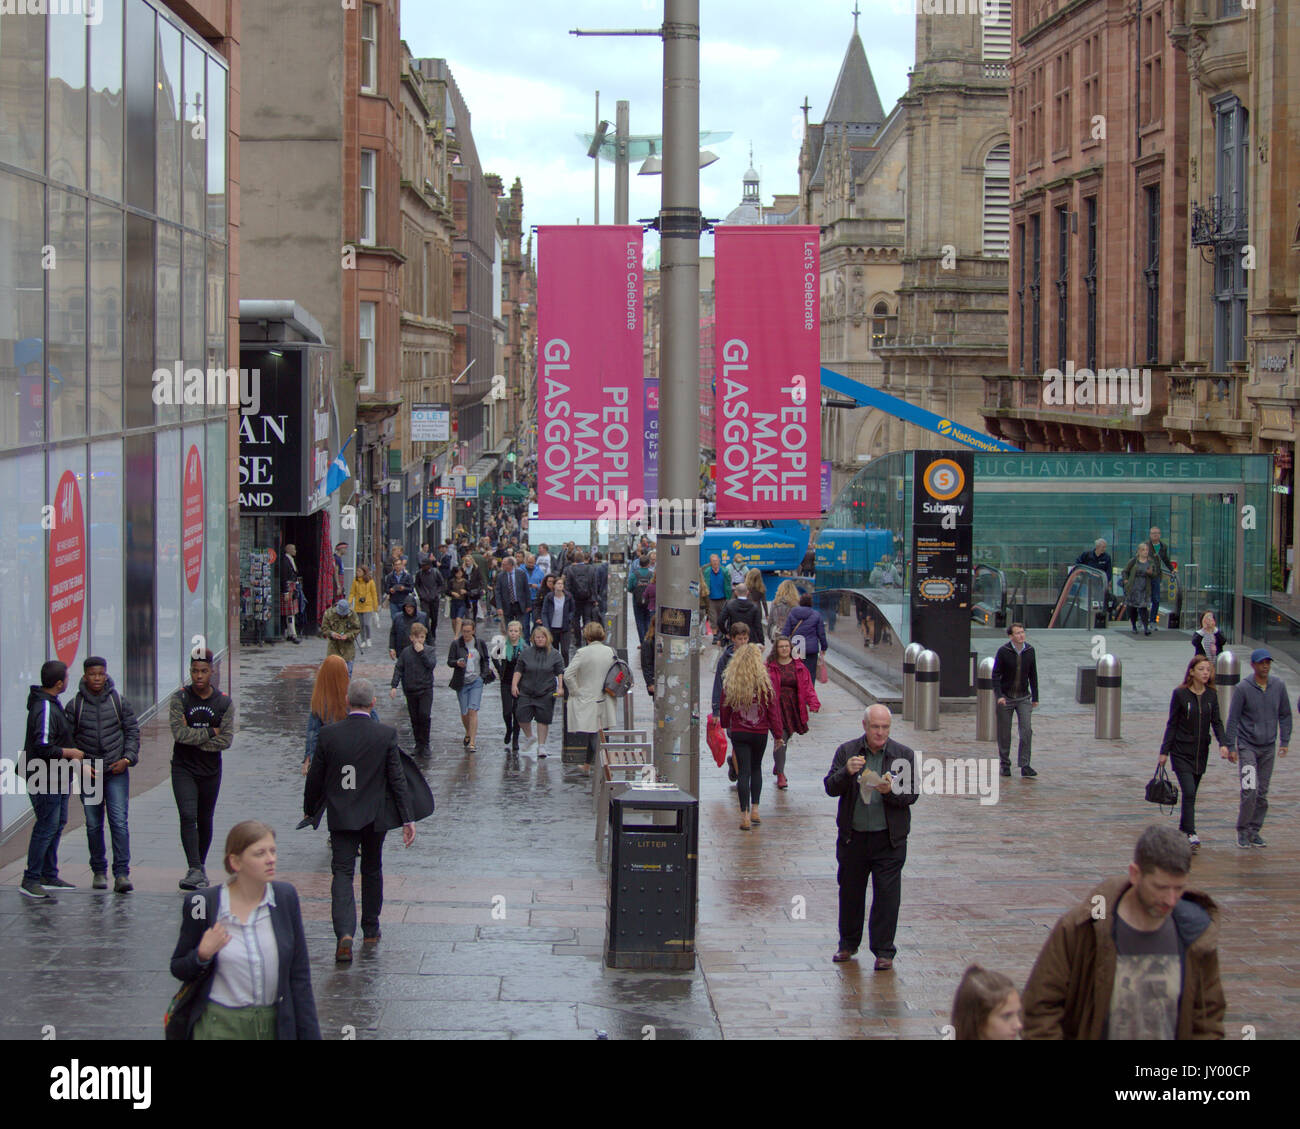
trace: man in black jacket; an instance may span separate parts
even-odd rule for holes
[[[1038,774],[1030,765],[1032,747],[1032,710],[1039,704],[1039,687],[1034,649],[1026,642],[1024,625],[1016,622],[1006,630],[1012,641],[1000,647],[995,657],[993,675],[994,690],[997,694],[997,735],[1002,777],[1011,777],[1010,757],[1011,723],[1013,713],[1017,717],[1019,728],[1018,762],[1022,777],[1031,778]]]
[[[596,616],[602,623],[607,609],[608,589],[608,562],[603,559],[603,555],[599,551],[592,553],[592,565],[595,576],[595,610]]]
[[[67,821],[69,794],[72,776],[61,761],[82,761],[82,750],[73,746],[73,730],[58,698],[67,688],[67,666],[60,661],[51,659],[41,666],[41,687],[31,686],[27,702],[28,714],[25,740],[27,791],[35,816],[29,842],[27,862],[20,887],[22,894],[36,901],[56,902],[46,889],[71,889],[74,885],[58,877],[58,844]]]
[[[129,877],[130,858],[128,818],[129,769],[138,763],[140,742],[139,726],[130,703],[120,696],[107,672],[107,660],[92,655],[83,662],[83,678],[69,710],[77,746],[83,750],[91,772],[103,782],[95,797],[82,796],[94,889],[107,889],[108,864],[104,836],[104,822],[106,810],[112,844],[115,893],[126,893],[134,889]]]
[[[415,591],[422,609],[428,620],[428,632],[431,646],[436,640],[436,631],[439,615],[441,598],[446,586],[441,573],[432,555],[426,555],[415,578]]]
[[[875,970],[891,970],[896,952],[894,941],[901,898],[901,874],[906,858],[906,841],[910,829],[911,807],[920,792],[913,750],[889,738],[892,717],[885,705],[871,705],[863,717],[864,735],[839,746],[823,784],[828,795],[838,797],[836,850],[839,891],[839,945],[832,961],[843,962],[853,958],[861,944],[868,879],[874,884],[869,924],[869,946],[875,957]]]
[[[395,661],[409,643],[411,625],[417,623],[423,624],[428,630],[432,630],[428,616],[423,612],[416,609],[415,597],[406,597],[401,611],[393,620],[390,628],[389,645],[389,658]]]
[[[748,587],[742,583],[733,587],[733,598],[725,604],[719,617],[719,630],[723,633],[729,635],[731,625],[736,622],[745,622],[749,628],[749,637],[752,642],[759,642],[765,637],[763,628],[761,607],[751,599]]]
[[[391,571],[385,577],[384,588],[388,598],[391,619],[396,619],[407,598],[414,597],[414,579],[402,561],[398,560]]]
[[[353,679],[348,688],[349,715],[344,720],[322,728],[305,784],[304,814],[312,818],[324,802],[332,844],[332,920],[337,940],[336,962],[350,963],[357,919],[353,884],[358,848],[361,854],[362,926],[364,943],[375,944],[380,940],[379,918],[383,900],[382,848],[387,831],[385,825],[386,797],[391,790],[403,828],[403,844],[409,848],[416,834],[398,749],[396,729],[369,718],[376,701],[373,684],[365,679]]]
[[[575,602],[575,632],[579,647],[582,643],[582,632],[587,622],[597,618],[595,610],[595,600],[597,591],[595,571],[587,561],[584,551],[575,548],[570,562],[563,571],[567,591],[571,594]]]

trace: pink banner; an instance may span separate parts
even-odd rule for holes
[[[636,225],[618,226],[543,226],[538,228],[538,513],[541,518],[597,519],[641,497],[643,486],[643,412],[642,229]]]
[[[820,516],[820,321],[819,228],[811,226],[719,226],[715,232],[716,276],[716,513],[719,518],[816,518]]]

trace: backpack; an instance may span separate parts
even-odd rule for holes
[[[634,582],[633,595],[635,602],[638,607],[644,608],[646,604],[646,591],[652,579],[652,574],[647,570],[639,570],[640,574]]]
[[[569,577],[572,584],[573,594],[576,600],[583,603],[590,601],[593,595],[592,588],[591,566],[574,564],[570,570]]]
[[[633,684],[633,676],[631,668],[627,662],[619,658],[615,658],[605,677],[603,687],[604,693],[614,698],[623,697],[629,692]]]

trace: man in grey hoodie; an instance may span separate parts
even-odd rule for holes
[[[1239,683],[1233,692],[1226,729],[1228,759],[1234,763],[1241,758],[1241,797],[1237,822],[1237,847],[1244,848],[1267,846],[1259,831],[1268,810],[1267,795],[1274,763],[1274,744],[1280,735],[1279,755],[1286,756],[1292,729],[1292,714],[1285,686],[1280,679],[1270,678],[1271,656],[1267,649],[1259,648],[1252,652],[1251,661],[1254,677]]]
[[[134,889],[129,877],[130,853],[128,819],[129,769],[138,763],[140,744],[139,726],[130,703],[119,694],[107,672],[107,660],[92,655],[84,661],[80,687],[67,711],[73,726],[76,746],[84,751],[84,761],[104,780],[97,802],[82,796],[94,889],[107,889],[108,864],[104,835],[105,813],[109,825],[113,859],[114,888],[116,893],[127,893]]]

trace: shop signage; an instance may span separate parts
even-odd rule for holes
[[[816,518],[820,516],[820,359],[819,228],[806,226],[754,227],[726,225],[716,231],[716,309],[715,332],[717,492],[716,511],[718,518]]]
[[[450,405],[445,403],[413,403],[411,407],[410,424],[410,441],[415,442],[431,442],[446,441],[450,439]]]
[[[72,666],[81,640],[86,583],[86,533],[80,488],[75,474],[69,470],[62,474],[55,492],[48,554],[50,626],[54,653],[60,661]]]
[[[191,445],[186,457],[182,498],[183,527],[182,532],[182,555],[185,579],[188,590],[192,593],[197,591],[202,568],[204,533],[204,490],[202,464],[197,445]]]

